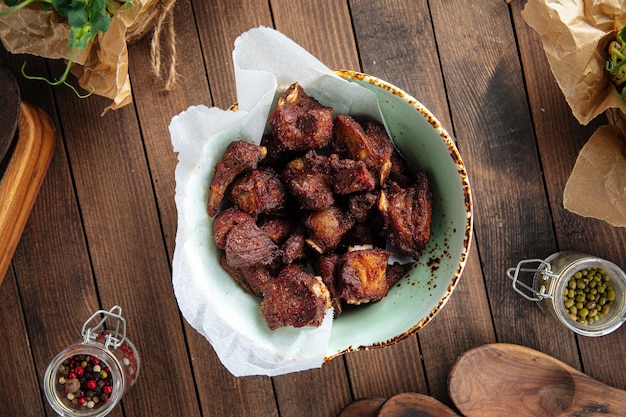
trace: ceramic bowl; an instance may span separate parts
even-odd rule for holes
[[[348,81],[357,83],[370,90],[376,95],[388,129],[397,148],[413,166],[427,172],[433,193],[433,210],[432,237],[414,269],[391,288],[388,295],[379,302],[348,309],[334,321],[326,356],[326,361],[347,352],[388,346],[415,333],[426,325],[445,304],[450,297],[460,278],[468,256],[472,235],[472,200],[468,176],[460,155],[452,138],[433,114],[417,100],[402,90],[384,81],[369,75],[350,71],[338,70],[337,74]]]

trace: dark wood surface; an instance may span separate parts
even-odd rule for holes
[[[525,1],[483,0],[380,0],[269,0],[180,0],[174,6],[179,81],[171,93],[158,92],[146,67],[150,54],[149,36],[130,46],[130,69],[134,104],[100,116],[109,101],[95,96],[80,100],[70,91],[23,79],[18,72],[25,59],[32,72],[58,74],[64,63],[23,55],[10,55],[0,47],[0,64],[9,68],[19,80],[22,98],[46,110],[57,129],[56,151],[0,292],[1,363],[0,416],[53,416],[41,392],[43,374],[52,357],[80,337],[82,322],[98,309],[120,304],[129,323],[129,335],[143,359],[140,378],[111,416],[335,416],[351,402],[361,398],[388,398],[402,392],[425,393],[452,407],[447,390],[447,376],[460,353],[490,342],[514,343],[538,349],[613,387],[626,390],[626,327],[602,338],[580,337],[549,320],[537,307],[514,292],[504,272],[523,258],[544,258],[559,250],[582,250],[626,267],[626,230],[567,212],[562,205],[562,191],[580,148],[604,120],[602,116],[584,128],[574,118],[552,76],[538,36],[520,16]],[[449,302],[429,324],[416,335],[385,349],[352,353],[332,360],[319,369],[275,377],[234,378],[221,364],[208,342],[185,322],[178,309],[171,285],[171,265],[177,221],[174,199],[174,171],[176,163],[167,127],[172,117],[195,103],[228,108],[236,99],[231,54],[235,38],[244,31],[260,25],[274,27],[310,51],[330,68],[350,69],[372,74],[404,89],[428,107],[455,137],[468,171],[474,199],[474,239],[466,269]]]

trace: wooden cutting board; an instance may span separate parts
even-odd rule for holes
[[[0,285],[4,279],[8,268],[51,160],[54,149],[55,131],[48,116],[43,110],[22,101],[19,105],[19,116],[17,122],[17,133],[12,148],[3,161],[4,170],[0,172],[0,237]]]
[[[478,347],[463,354],[455,364],[449,376],[449,394],[457,409],[466,417],[498,417],[511,415],[517,417],[600,417],[626,417],[626,392],[607,385],[590,377],[550,356],[530,348],[512,344],[496,343]],[[623,368],[624,363],[614,364]]]

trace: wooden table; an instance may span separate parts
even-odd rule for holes
[[[18,70],[25,59],[31,72],[59,74],[64,64],[30,56],[11,55],[0,49],[0,63],[10,68],[19,80],[23,98],[49,112],[58,133],[53,160],[0,291],[2,383],[0,387],[0,416],[52,416],[41,393],[43,374],[52,357],[80,337],[81,324],[96,310],[120,304],[129,323],[128,336],[138,348],[143,363],[139,380],[111,416],[335,416],[351,401],[365,397],[388,397],[404,391],[426,393],[452,406],[447,393],[447,376],[460,353],[489,342],[509,342],[536,348],[614,387],[626,390],[626,327],[602,338],[579,337],[548,319],[537,307],[514,292],[504,272],[523,258],[544,258],[558,250],[582,250],[626,267],[626,229],[569,213],[562,206],[562,191],[580,148],[605,120],[602,116],[584,128],[574,118],[552,76],[537,34],[520,17],[524,1],[484,0],[379,0],[178,1],[174,11],[180,77],[174,90],[165,94],[155,88],[146,64],[150,56],[149,37],[130,46],[130,67],[134,104],[100,116],[109,101],[97,96],[79,100],[70,90],[24,80]],[[177,223],[174,174],[176,162],[167,126],[174,115],[197,103],[227,108],[236,98],[231,56],[234,39],[244,31],[260,25],[274,27],[303,46],[330,67],[357,70],[377,76],[406,90],[429,108],[454,135],[470,176],[475,208],[474,239],[463,277],[443,310],[416,335],[385,349],[351,353],[326,363],[322,368],[284,376],[234,378],[221,364],[207,341],[186,323],[179,311],[171,284],[171,264]]]

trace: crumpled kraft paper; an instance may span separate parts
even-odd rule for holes
[[[186,320],[210,342],[224,366],[235,376],[258,375],[272,376],[321,367],[326,356],[333,320],[333,310],[329,309],[321,326],[296,329],[288,326],[271,331],[260,313],[260,300],[243,290],[219,264],[220,254],[212,238],[213,219],[206,212],[210,183],[214,167],[231,141],[241,139],[259,143],[265,129],[270,110],[282,92],[293,82],[299,82],[307,92],[323,104],[333,107],[335,111],[374,118],[383,122],[375,95],[359,85],[343,80],[306,51],[282,34],[272,29],[259,27],[242,34],[236,41],[233,55],[237,92],[237,112],[199,105],[193,106],[172,118],[169,128],[174,150],[179,153],[175,175],[176,184],[175,197],[178,214],[178,226],[172,268],[173,286],[179,307]]]
[[[615,125],[608,125],[599,128],[592,136],[580,152],[564,191],[563,205],[566,209],[579,215],[601,219],[615,226],[626,227],[626,136],[622,130]]]
[[[571,109],[573,114],[581,124],[586,125],[598,115],[611,108],[617,108],[626,113],[626,103],[620,99],[605,68],[608,57],[607,46],[616,34],[626,23],[626,0],[528,0],[522,13],[525,20],[540,35],[551,70]]]
[[[95,40],[84,50],[77,50],[71,71],[77,78],[79,84],[87,93],[93,90],[95,94],[112,99],[113,103],[105,110],[114,110],[131,103],[132,99],[130,81],[128,73],[128,62],[127,39],[133,36],[138,27],[145,24],[144,20],[158,4],[160,0],[134,0],[134,4],[124,4],[112,18],[110,28],[104,33],[99,33]],[[43,11],[40,5],[35,4],[0,18],[0,38],[8,51],[15,54],[24,53],[54,59],[69,59],[71,49],[68,45],[70,27],[55,11]],[[0,11],[8,7],[0,1]]]

